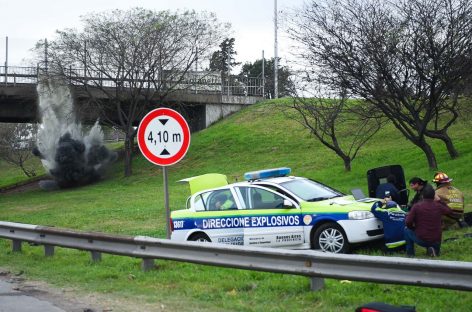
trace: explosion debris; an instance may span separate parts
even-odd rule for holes
[[[49,189],[74,187],[91,183],[97,181],[103,176],[108,165],[117,159],[116,153],[109,150],[103,144],[103,133],[97,121],[87,134],[83,132],[82,125],[78,122],[74,112],[72,97],[68,86],[61,82],[53,80],[46,80],[38,83],[37,91],[39,96],[39,104],[41,116],[41,124],[38,131],[37,147],[33,150],[33,154],[41,158],[42,163],[45,168],[54,179],[54,181],[41,181],[40,186],[44,189]]]

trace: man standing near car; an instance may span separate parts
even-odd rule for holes
[[[435,192],[432,186],[428,184],[425,184],[422,190],[423,199],[415,204],[413,206],[406,217],[405,239],[406,243],[406,251],[408,256],[413,257],[415,253],[414,247],[415,243],[423,247],[427,247],[427,254],[432,257],[438,256],[440,253],[440,249],[442,237],[442,215],[451,215],[454,213],[444,202],[435,200]]]

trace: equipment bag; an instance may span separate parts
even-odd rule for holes
[[[372,302],[357,308],[354,312],[416,312],[416,308],[413,306],[395,306],[388,304],[380,302]]]

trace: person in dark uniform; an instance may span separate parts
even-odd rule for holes
[[[380,198],[382,199],[386,197],[391,197],[391,201],[392,200],[397,203],[400,202],[400,199],[397,187],[395,185],[396,183],[396,179],[394,175],[391,174],[387,176],[387,182],[385,183],[379,184],[376,190],[376,198]]]
[[[377,202],[371,207],[371,211],[374,215],[377,218],[383,222],[384,236],[384,241],[385,245],[384,250],[387,254],[396,251],[404,250],[406,243],[404,237],[404,233],[406,213],[399,207],[396,202],[392,201],[390,197],[388,197],[383,200]]]

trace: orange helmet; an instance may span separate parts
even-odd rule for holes
[[[444,183],[448,183],[452,181],[454,179],[449,178],[448,175],[442,172],[437,172],[434,177],[433,182],[437,183],[438,184]]]

